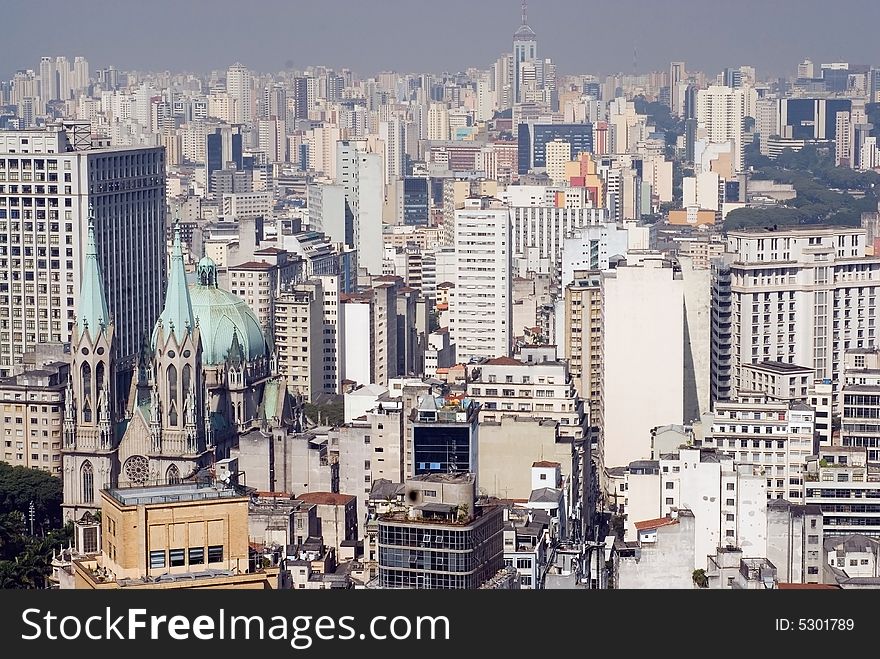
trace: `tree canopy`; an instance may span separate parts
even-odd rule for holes
[[[17,512],[27,516],[30,503],[33,500],[35,512],[35,530],[61,527],[62,519],[62,483],[60,479],[44,471],[20,466],[14,466],[0,461],[0,515]]]

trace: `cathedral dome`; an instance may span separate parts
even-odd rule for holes
[[[216,365],[224,362],[236,336],[241,347],[243,360],[251,361],[267,356],[266,341],[257,317],[246,302],[237,296],[218,287],[216,277],[216,266],[212,260],[206,257],[199,262],[197,270],[197,282],[188,287],[192,308],[192,312],[200,331],[202,346],[202,364],[207,365]]]

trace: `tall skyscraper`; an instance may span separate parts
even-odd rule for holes
[[[537,57],[537,42],[536,33],[527,25],[527,3],[523,0],[522,5],[521,24],[514,34],[513,39],[514,68],[513,73],[513,102],[522,102],[524,96],[522,86],[524,71],[527,67],[523,65],[532,64],[532,70]]]
[[[86,90],[90,81],[90,77],[89,64],[85,57],[79,56],[74,58],[73,71],[73,90],[76,95]]]
[[[472,358],[492,358],[509,356],[511,350],[512,326],[512,284],[511,215],[509,207],[497,199],[486,197],[471,197],[465,200],[464,208],[455,210],[454,232],[455,262],[455,286],[450,295],[450,338],[456,347],[456,362],[466,362]]]
[[[24,353],[41,343],[69,341],[79,300],[89,215],[93,218],[97,254],[104,276],[104,292],[115,327],[120,371],[130,371],[143,345],[143,332],[151,327],[160,312],[165,268],[165,157],[162,147],[118,147],[77,151],[67,131],[54,127],[48,130],[0,131],[0,171],[6,171],[6,180],[29,180],[34,183],[0,192],[0,235],[6,234],[12,246],[0,246],[0,376],[8,375]]]
[[[685,62],[677,61],[679,62],[671,62],[670,67],[669,79],[668,84],[670,92],[670,98],[671,112],[674,114],[680,114],[682,111],[681,89],[680,84],[686,81],[686,77]]]
[[[744,167],[743,134],[743,124],[745,113],[745,92],[741,89],[735,89],[725,86],[713,85],[697,92],[697,103],[698,139],[704,138],[710,143],[733,142],[733,160],[735,171],[740,172]]]
[[[353,238],[357,254],[358,268],[365,268],[369,274],[380,274],[382,270],[383,247],[382,230],[382,215],[384,203],[384,188],[383,159],[381,154],[360,152],[354,142],[346,141],[337,141],[336,182],[345,189],[346,213],[352,214]]]
[[[398,118],[393,118],[387,121],[380,122],[379,129],[379,137],[384,143],[384,149],[385,185],[389,185],[392,179],[399,179],[406,175],[406,123]]]
[[[65,56],[60,56],[56,58],[55,64],[57,81],[57,97],[63,100],[67,100],[71,97],[72,85],[72,72],[70,64]]]
[[[47,103],[58,98],[58,89],[55,65],[55,59],[48,56],[41,57],[39,73],[40,81],[40,100],[42,105],[41,112],[44,111]]]
[[[253,119],[252,96],[251,92],[252,82],[251,72],[246,67],[239,63],[235,63],[227,70],[226,81],[226,90],[230,98],[235,100],[235,104],[231,112],[233,123],[251,123]]]
[[[206,179],[209,192],[213,192],[212,174],[216,171],[231,168],[243,169],[242,141],[241,127],[222,124],[207,128],[205,139],[205,149]]]

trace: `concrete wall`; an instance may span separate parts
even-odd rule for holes
[[[662,527],[657,530],[657,539],[655,543],[644,544],[634,557],[619,557],[618,589],[693,589],[693,567],[695,522],[692,514],[688,511],[682,510],[679,514],[678,523]]]
[[[502,416],[500,422],[482,422],[479,429],[480,439],[478,449],[479,489],[492,497],[528,499],[531,493],[531,465],[538,460],[560,462],[563,478],[570,476],[572,464],[571,445],[567,443],[557,443],[558,425],[554,422],[537,422],[533,418]]]
[[[678,257],[682,268],[685,312],[684,325],[684,422],[689,423],[700,418],[700,414],[710,411],[711,326],[711,269],[694,269],[692,258]]]

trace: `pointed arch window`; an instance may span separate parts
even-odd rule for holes
[[[168,469],[166,473],[166,484],[171,485],[175,485],[181,483],[181,478],[179,470],[176,465],[172,464]]]
[[[182,376],[182,389],[184,396],[188,396],[192,383],[192,370],[191,365],[187,364],[183,367]]]
[[[96,394],[99,394],[105,385],[105,368],[103,363],[99,362],[96,366],[95,373],[95,390]]]
[[[82,496],[82,501],[85,503],[94,503],[94,475],[92,465],[90,461],[86,461],[81,468]]]
[[[82,410],[83,423],[92,423],[92,409],[89,401],[87,400],[84,404]]]
[[[168,386],[169,398],[169,405],[173,402],[177,400],[178,392],[178,375],[176,367],[171,364],[167,369],[166,374]]]
[[[82,394],[84,399],[90,399],[92,395],[92,370],[89,362],[84,362],[81,369],[82,389]]]
[[[173,427],[178,426],[178,415],[176,402],[172,401],[169,412],[169,425]]]

